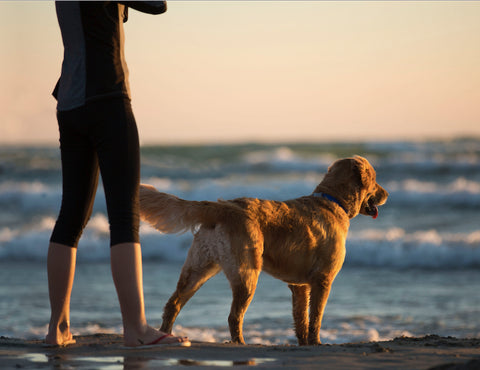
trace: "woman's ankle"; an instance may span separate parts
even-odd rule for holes
[[[135,326],[124,326],[124,342],[126,346],[137,346],[145,344],[149,339],[152,335],[152,329],[155,330],[146,324],[145,325]]]
[[[61,345],[75,343],[73,336],[70,330],[70,326],[69,322],[64,321],[58,324],[52,323],[49,324],[49,329],[47,334],[45,340],[47,344],[52,344]]]
[[[159,338],[164,337],[168,334],[147,325],[146,328],[142,328],[141,330],[124,330],[124,342],[125,346],[134,347],[139,346],[148,345],[155,341]],[[165,341],[167,343],[174,343],[179,342],[188,341],[188,338],[184,338],[172,336],[171,338],[166,338]]]

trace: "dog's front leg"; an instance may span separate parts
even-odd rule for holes
[[[308,308],[310,296],[310,285],[293,285],[289,284],[288,286],[292,292],[292,306],[295,330],[299,345],[308,345],[308,327],[309,323],[308,312]]]
[[[322,279],[317,281],[311,285],[310,304],[310,316],[308,336],[308,344],[313,345],[322,344],[319,337],[324,311],[328,298],[333,280],[329,279]]]

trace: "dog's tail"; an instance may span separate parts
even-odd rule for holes
[[[141,219],[147,222],[152,226],[162,232],[167,233],[182,233],[188,231],[194,232],[198,227],[202,225],[214,227],[217,224],[233,213],[238,213],[239,209],[229,202],[222,201],[218,202],[202,201],[188,201],[166,193],[159,192],[152,185],[140,184],[140,213]]]

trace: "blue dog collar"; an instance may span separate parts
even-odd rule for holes
[[[348,212],[344,207],[337,199],[330,195],[322,192],[318,193],[313,193],[313,196],[317,197],[321,197],[333,202],[340,206],[345,212],[348,216]]]

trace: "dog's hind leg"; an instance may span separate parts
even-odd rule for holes
[[[170,298],[164,308],[163,319],[162,325],[160,330],[167,333],[171,333],[176,318],[181,310],[188,301],[205,282],[221,270],[219,266],[215,264],[212,264],[201,269],[189,267],[184,267],[181,274],[175,291]]]
[[[175,291],[170,298],[164,308],[163,319],[162,325],[160,330],[170,334],[171,332],[175,321],[180,311],[188,301],[205,282],[221,270],[219,266],[215,264],[211,264],[200,269],[198,267],[186,266],[183,268]]]
[[[244,316],[253,297],[255,292],[258,280],[263,264],[263,238],[259,233],[255,225],[250,225],[250,228],[245,228],[243,231],[241,227],[234,228],[235,237],[229,238],[232,254],[228,257],[231,259],[224,259],[220,261],[221,266],[231,286],[233,299],[228,320],[232,343],[246,344],[243,337],[243,324]]]
[[[251,301],[254,295],[260,272],[261,270],[251,269],[250,269],[231,272],[224,271],[230,283],[233,297],[230,314],[229,313],[228,321],[232,343],[246,344],[243,337],[243,326],[244,316]]]
[[[293,315],[295,328],[295,332],[298,340],[298,345],[308,345],[308,327],[309,325],[308,310],[310,295],[310,285],[293,285],[289,284],[288,286],[292,292],[292,297]]]
[[[172,295],[165,306],[163,316],[163,320],[161,330],[167,333],[171,333],[176,317],[187,302],[206,281],[221,271],[220,266],[212,259],[208,253],[203,253],[201,248],[203,240],[197,235],[193,243],[183,267],[177,285],[176,290]]]

